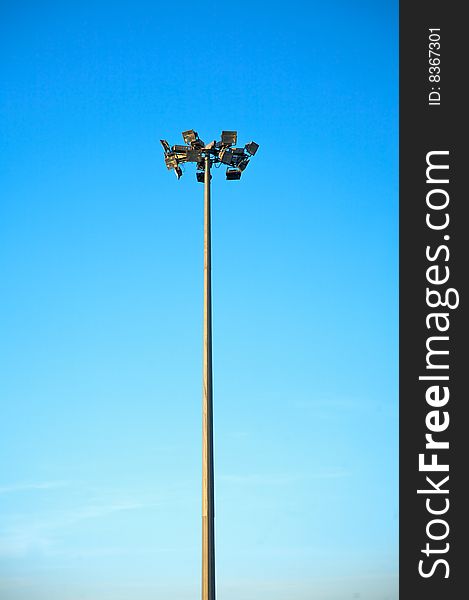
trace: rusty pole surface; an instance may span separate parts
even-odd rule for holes
[[[205,160],[204,193],[204,315],[203,338],[203,395],[202,409],[203,415],[202,438],[202,600],[215,600],[215,556],[214,521],[214,471],[213,448],[213,408],[212,385],[212,323],[211,290],[211,195],[210,191],[211,167],[211,158],[206,155]]]

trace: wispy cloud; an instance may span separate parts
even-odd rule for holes
[[[52,545],[52,540],[45,534],[33,528],[25,528],[21,527],[19,528],[4,532],[2,531],[0,537],[0,558],[17,558],[22,557],[31,552],[39,552],[45,554]]]
[[[23,492],[26,492],[40,490],[48,490],[52,489],[61,488],[68,486],[68,482],[64,481],[46,481],[42,482],[21,482],[4,485],[0,485],[0,495]]]
[[[161,503],[153,501],[141,501],[125,499],[117,499],[113,501],[101,502],[97,501],[68,509],[56,511],[52,514],[42,514],[16,515],[11,517],[10,525],[0,530],[0,557],[9,558],[20,558],[30,553],[55,554],[59,551],[57,543],[64,534],[87,520],[105,518],[124,511],[134,511],[152,508]]]
[[[350,472],[340,469],[330,469],[321,471],[298,474],[291,473],[269,474],[228,474],[219,476],[221,480],[231,484],[248,485],[258,485],[275,486],[290,485],[297,482],[321,479],[336,479],[351,476]]]
[[[60,524],[72,524],[80,521],[104,517],[123,511],[132,511],[156,506],[156,503],[129,501],[119,501],[106,504],[94,504],[78,508],[73,511],[64,514]]]

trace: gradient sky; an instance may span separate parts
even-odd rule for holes
[[[213,290],[217,580],[219,600],[396,600],[398,499],[397,460],[397,218],[398,33],[396,1],[264,2],[64,2],[2,1],[0,24],[0,287],[0,598],[6,600],[190,600],[199,597],[201,520],[201,382],[203,189],[189,166],[180,182],[164,167],[159,137],[180,144],[182,130],[195,128],[206,142],[224,129],[238,129],[241,144],[253,139],[262,146],[239,182],[226,182],[222,170],[213,177]]]

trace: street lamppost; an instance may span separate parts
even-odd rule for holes
[[[235,147],[237,142],[237,131],[222,131],[221,140],[205,144],[194,130],[189,130],[182,133],[185,145],[175,145],[171,147],[166,140],[160,140],[164,150],[165,162],[168,169],[173,169],[178,179],[182,176],[181,164],[194,161],[197,165],[196,177],[198,182],[204,182],[204,316],[203,339],[202,446],[202,600],[215,600],[215,556],[214,533],[214,472],[213,427],[212,364],[211,256],[211,166],[227,165],[226,180],[239,180],[250,159],[258,150],[259,145],[252,141],[241,148]]]

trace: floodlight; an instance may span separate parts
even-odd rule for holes
[[[200,170],[196,172],[196,177],[198,182],[204,183],[205,181],[205,172],[204,170]],[[209,174],[209,180],[213,179],[212,178],[212,176],[210,172]]]
[[[252,157],[256,153],[259,147],[259,146],[256,142],[252,141],[245,145],[245,149]]]
[[[177,178],[179,180],[181,177],[183,173],[181,168],[178,166],[176,166],[174,170]]]
[[[160,140],[160,142],[164,150],[165,154],[169,153],[170,152],[170,148],[169,143],[165,140]]]
[[[188,147],[184,145],[173,145],[172,147],[172,151],[178,153],[186,153],[188,149]]]
[[[176,168],[178,164],[178,162],[174,155],[169,155],[165,157],[165,163],[167,167],[168,171],[169,170]]]
[[[232,150],[231,148],[232,154],[232,159],[231,164],[233,167],[237,167],[240,161],[244,159],[246,156],[244,152],[244,149],[233,148]]]
[[[238,162],[237,166],[240,171],[244,171],[248,164],[250,159],[246,157],[247,158],[243,158],[242,160]]]
[[[226,179],[229,180],[239,180],[241,177],[241,171],[237,169],[227,169],[226,172]]]
[[[222,145],[231,146],[237,143],[237,131],[222,131],[221,138]]]
[[[219,158],[222,163],[229,165],[232,163],[233,155],[232,151],[231,150],[227,148],[223,148],[219,153]]]
[[[191,146],[194,148],[201,149],[203,149],[205,145],[203,141],[199,138],[198,137],[195,141],[191,142]]]
[[[185,144],[191,144],[194,142],[198,139],[198,135],[196,131],[194,130],[189,130],[182,132],[182,134]]]
[[[199,163],[201,160],[201,151],[198,149],[190,148],[186,150],[187,157],[187,161],[190,162],[195,162]]]

